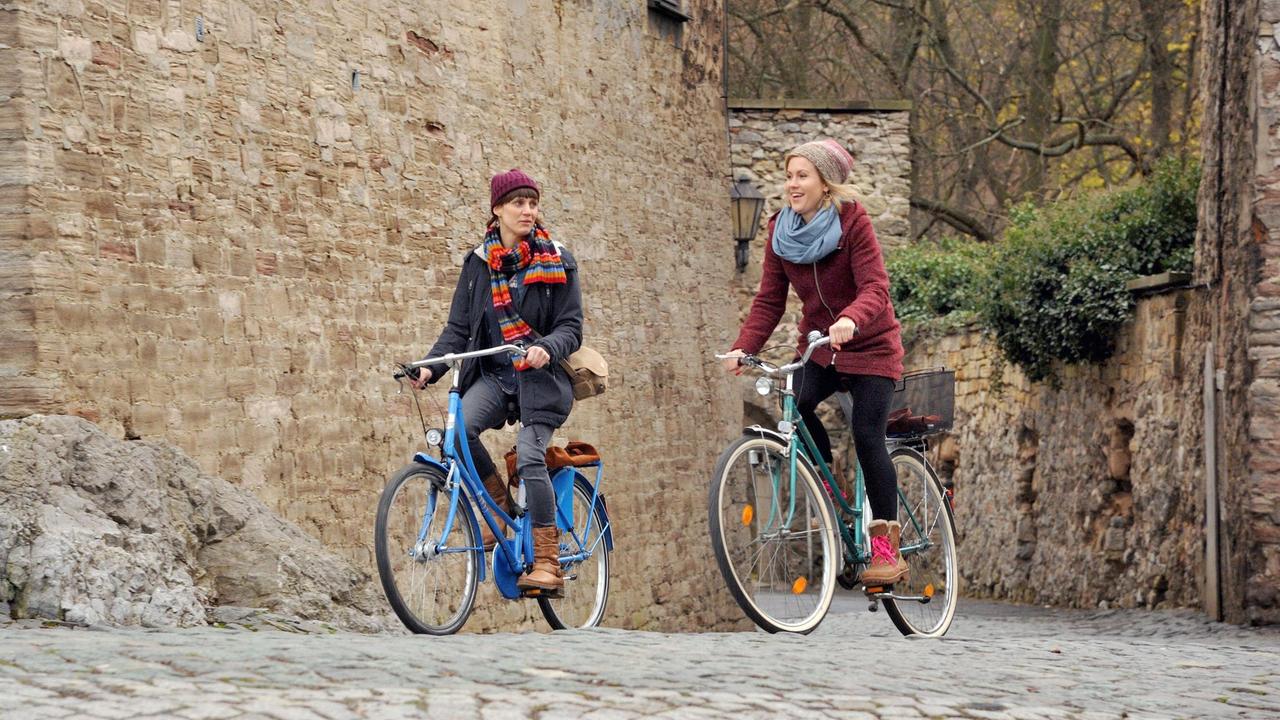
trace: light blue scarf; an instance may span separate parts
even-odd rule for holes
[[[829,205],[816,214],[810,222],[805,223],[802,216],[796,213],[789,207],[783,208],[775,223],[772,244],[774,252],[783,259],[793,263],[812,264],[827,256],[837,247],[842,234],[840,218],[833,205]]]

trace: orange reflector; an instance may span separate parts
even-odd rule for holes
[[[932,583],[926,585],[924,589],[922,594],[927,598],[932,598],[935,592],[935,589]]]
[[[807,579],[802,576],[795,580],[792,586],[792,590],[793,594],[802,594],[807,589]]]
[[[744,526],[749,525],[753,518],[754,514],[753,508],[750,504],[744,507],[742,514],[742,523]]]

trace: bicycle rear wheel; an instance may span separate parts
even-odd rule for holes
[[[722,454],[716,466],[709,494],[709,522],[712,545],[722,574],[731,593],[748,617],[767,632],[809,633],[819,625],[830,607],[842,558],[834,508],[817,479],[818,475],[803,457],[797,459],[795,481],[792,487],[787,446],[770,438],[747,435],[734,442]]]
[[[458,503],[452,529],[445,545],[440,544],[449,512],[451,494],[445,474],[437,467],[414,463],[403,468],[392,477],[381,496],[375,522],[375,550],[379,574],[386,597],[399,618],[412,632],[436,635],[451,635],[462,627],[472,610],[478,583],[478,569],[483,561],[483,551],[473,529],[469,504],[463,497]]]
[[[610,584],[610,550],[604,539],[606,517],[601,505],[592,506],[593,487],[579,474],[575,479],[572,492],[572,527],[561,534],[560,553],[565,582],[563,598],[537,598],[540,609],[553,630],[597,627],[604,616]]]
[[[904,635],[941,636],[946,633],[954,617],[959,591],[956,544],[952,511],[940,483],[919,452],[906,448],[898,448],[890,456],[897,475],[899,491],[898,519],[901,524],[900,552],[910,568],[908,577],[894,586],[894,595],[924,598],[922,600],[884,599],[884,607],[895,625]]]

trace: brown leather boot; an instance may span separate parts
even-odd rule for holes
[[[487,491],[494,499],[499,507],[510,516],[511,513],[511,499],[507,489],[507,485],[501,478],[497,471],[484,479],[484,485]],[[497,545],[497,539],[484,519],[480,517],[479,522],[481,530],[481,541],[485,551],[491,550]],[[499,518],[495,518],[499,528],[505,539],[507,531],[507,524]]]
[[[559,561],[560,532],[557,526],[533,528],[534,562],[532,569],[518,579],[517,586],[522,590],[537,590],[542,597],[559,597],[563,595],[564,582]]]
[[[863,571],[861,579],[864,586],[868,587],[890,585],[902,580],[908,573],[908,567],[900,552],[900,539],[901,525],[896,521],[875,520],[868,526],[872,551],[872,558],[867,568]]]

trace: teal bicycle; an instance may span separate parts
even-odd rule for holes
[[[714,471],[708,502],[710,535],[718,564],[729,590],[746,615],[767,632],[810,633],[821,623],[831,605],[837,585],[854,590],[871,558],[867,526],[872,521],[861,467],[856,468],[852,491],[845,495],[819,452],[797,409],[792,378],[816,348],[830,343],[829,338],[811,332],[807,352],[797,361],[780,367],[748,354],[739,363],[765,374],[755,382],[757,393],[781,395],[782,418],[775,428],[751,426],[722,452]],[[925,437],[942,426],[942,417],[930,415],[887,439],[898,482],[899,518],[902,528],[900,550],[910,569],[908,577],[893,586],[863,587],[873,612],[881,602],[897,628],[905,635],[941,636],[950,628],[959,594],[954,519],[949,495],[925,457]],[[923,374],[908,375],[898,387],[899,408]],[[953,383],[953,375],[943,370],[942,378]],[[783,378],[783,388],[777,389],[773,378]],[[946,387],[948,401],[954,388]],[[950,425],[950,407],[944,424]]]
[[[523,356],[525,349],[515,344],[433,358],[398,366],[394,378],[416,377],[419,368],[436,363],[446,363],[454,372],[444,429],[423,427],[428,446],[437,449],[440,458],[418,451],[410,463],[392,476],[382,494],[375,519],[375,552],[380,580],[389,604],[407,628],[416,633],[447,635],[460,631],[473,609],[478,583],[486,578],[486,564],[479,522],[484,520],[499,539],[492,553],[491,571],[498,590],[507,600],[535,597],[544,616],[553,629],[596,627],[602,621],[608,597],[613,536],[604,498],[600,492],[604,467],[599,459],[563,467],[552,473],[557,525],[561,531],[559,559],[566,582],[561,596],[544,596],[536,591],[522,593],[516,582],[533,562],[532,525],[519,492],[512,517],[499,507],[477,473],[465,433],[459,372],[462,361],[503,353]],[[514,538],[503,538],[499,518],[514,530]],[[596,480],[590,482],[582,472],[593,469]]]

